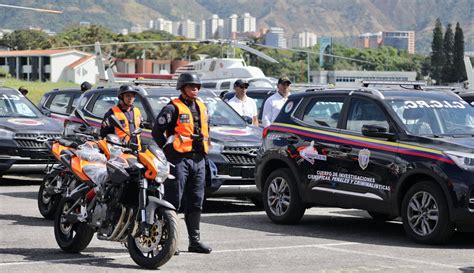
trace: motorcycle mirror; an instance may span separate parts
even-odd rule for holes
[[[90,126],[90,125],[87,121],[82,111],[76,108],[74,111],[74,113],[75,117],[79,118],[82,122],[88,126]]]
[[[108,120],[113,127],[118,128],[123,132],[125,132],[128,136],[129,134],[130,133],[126,132],[121,123],[115,115],[110,115],[112,116],[109,116]]]

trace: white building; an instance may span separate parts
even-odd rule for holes
[[[201,20],[195,24],[196,28],[195,33],[195,38],[199,40],[205,40],[206,38],[206,20]]]
[[[156,20],[154,24],[154,28],[155,30],[164,31],[170,33],[172,33],[173,29],[173,26],[172,21],[167,20],[160,18]]]
[[[7,71],[14,77],[18,79],[32,81],[44,81],[59,82],[57,81],[73,82],[79,84],[85,81],[95,84],[98,72],[94,55],[76,50],[22,50],[18,51],[0,51],[0,66]]]
[[[239,17],[239,27],[238,32],[255,32],[256,30],[256,18],[250,15],[250,13],[244,13],[240,19]]]
[[[235,33],[239,31],[238,26],[238,17],[236,14],[232,14],[230,17],[225,20],[225,31],[224,38],[229,39],[233,38],[232,37],[232,33]]]
[[[360,86],[360,82],[363,80],[386,81],[412,81],[416,80],[416,72],[414,71],[406,72],[408,71],[358,71],[338,70],[336,71],[311,71],[312,82],[316,84],[334,84],[337,86]]]
[[[223,38],[224,22],[224,20],[219,18],[218,15],[215,14],[206,21],[206,38],[209,39]]]
[[[180,28],[180,35],[190,39],[195,39],[196,37],[196,26],[195,22],[188,19],[189,20],[181,21]]]
[[[317,44],[317,36],[316,34],[312,32],[305,31],[303,32],[295,33],[292,37],[291,43],[291,47],[296,48],[305,48],[312,47]]]
[[[271,27],[267,32],[265,36],[265,45],[282,48],[287,48],[287,42],[285,37],[284,39],[284,29],[279,27]]]

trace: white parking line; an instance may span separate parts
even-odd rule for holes
[[[126,258],[130,255],[117,255],[119,256],[95,257],[73,258],[38,261],[28,261],[12,262],[0,263],[0,267],[3,266],[22,265],[26,265],[46,263],[54,263],[82,261],[98,260],[109,259],[115,259]],[[237,249],[219,250],[215,250],[211,253],[220,253],[241,252],[262,251],[267,250],[286,249],[307,248],[321,246],[325,246],[329,247],[334,246],[348,245],[359,244],[357,243],[345,242],[347,243],[335,243],[320,245],[298,245],[294,246],[272,247],[259,248]],[[182,252],[181,254],[190,255],[192,253]]]
[[[448,264],[432,262],[428,261],[421,261],[423,260],[404,258],[396,257],[388,255],[377,254],[364,252],[354,250],[340,249],[325,245],[316,246],[319,248],[335,251],[354,254],[360,255],[364,255],[374,257],[396,260],[407,262],[429,265],[437,267],[442,267],[456,269],[460,268],[461,266],[452,265]]]
[[[347,253],[355,254],[361,256],[363,255],[368,256],[401,261],[418,264],[430,265],[436,267],[440,267],[454,269],[460,268],[461,266],[425,261],[414,259],[395,257],[394,256],[370,253],[360,251],[336,248],[337,246],[356,245],[361,243],[349,242],[344,243],[315,244],[305,245],[296,245],[290,246],[270,247],[254,248],[238,249],[214,250],[211,254],[242,252],[262,251],[271,250],[291,249],[306,248],[317,248]],[[79,261],[101,260],[108,259],[115,259],[128,258],[129,254],[123,255],[103,257],[74,258],[37,261],[30,261],[12,262],[0,263],[0,267],[5,266],[38,264],[47,263],[65,263]],[[186,255],[192,255],[185,252],[180,253]]]

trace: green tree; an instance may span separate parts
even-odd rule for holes
[[[43,44],[48,40],[48,36],[45,32],[36,30],[28,30],[16,30],[11,33],[7,34],[3,39],[2,44],[3,44],[10,48],[18,50],[41,49]]]
[[[453,81],[453,61],[454,41],[454,37],[451,24],[448,24],[446,28],[446,29],[443,42],[444,64],[442,70],[441,78],[444,83],[454,82]]]
[[[443,51],[443,31],[441,22],[439,18],[436,21],[434,31],[433,29],[433,34],[431,58],[431,78],[435,80],[438,86],[441,82],[441,77],[442,69],[445,63],[445,57]]]
[[[465,51],[464,50],[464,37],[462,28],[460,26],[459,21],[456,25],[454,37],[453,64],[453,81],[456,82],[460,82],[466,80],[466,72],[463,59]]]

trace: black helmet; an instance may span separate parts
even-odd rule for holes
[[[121,85],[117,93],[117,96],[120,100],[121,98],[121,96],[125,93],[132,93],[137,94],[138,92],[139,91],[135,89],[130,85]]]
[[[201,82],[198,76],[199,75],[188,73],[182,73],[179,77],[177,83],[176,89],[178,90],[182,89],[185,85],[190,84],[196,84],[200,86],[201,86]]]
[[[92,84],[88,83],[90,82],[85,81],[81,84],[80,88],[82,92],[83,90],[83,92],[88,90],[92,88]]]

